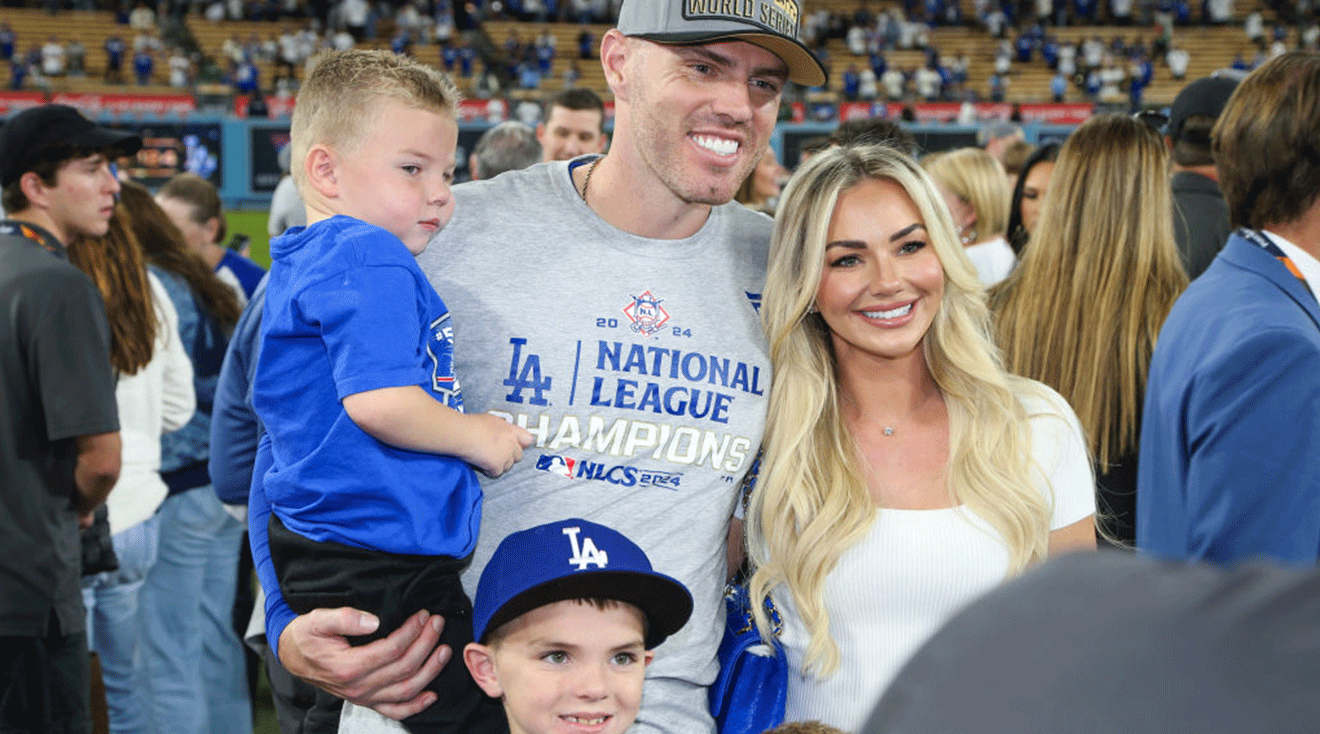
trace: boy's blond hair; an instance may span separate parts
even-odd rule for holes
[[[388,134],[392,131],[370,130],[377,108],[376,103],[384,99],[394,100],[410,107],[454,116],[461,94],[451,79],[439,70],[405,56],[382,50],[323,51],[310,60],[303,84],[298,93],[291,123],[291,174],[300,193],[304,193],[306,156],[313,145],[324,144],[342,152],[351,150],[370,134]]]

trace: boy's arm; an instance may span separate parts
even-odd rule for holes
[[[456,456],[491,476],[499,476],[522,457],[522,449],[530,445],[533,439],[529,432],[493,415],[460,413],[432,398],[423,388],[416,385],[375,389],[346,396],[342,402],[346,413],[361,429],[378,440],[395,447],[415,451]]]
[[[249,531],[255,568],[266,595],[266,628],[268,641],[288,671],[337,696],[400,720],[419,712],[433,704],[436,695],[423,689],[448,663],[453,651],[447,646],[437,646],[444,619],[418,612],[388,637],[360,647],[351,647],[345,638],[370,633],[380,624],[374,615],[350,608],[320,609],[297,616],[282,599],[269,551],[268,528],[270,509],[261,480],[270,465],[269,439],[264,437],[257,455],[249,501]]]

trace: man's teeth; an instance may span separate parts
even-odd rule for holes
[[[602,715],[597,717],[588,717],[566,716],[562,717],[568,722],[582,725],[593,726],[601,724],[606,720],[606,716]]]
[[[904,306],[890,310],[884,311],[865,311],[863,312],[867,317],[877,319],[888,319],[897,318],[906,315],[911,309],[913,304],[910,303]]]
[[[731,156],[738,152],[739,146],[737,141],[722,138],[707,136],[694,136],[694,141],[701,147],[723,156]]]

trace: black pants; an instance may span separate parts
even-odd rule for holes
[[[412,734],[508,734],[507,722],[501,703],[486,696],[472,679],[461,659],[463,647],[472,640],[472,606],[462,587],[459,576],[471,559],[393,554],[334,543],[313,541],[289,530],[272,513],[269,524],[270,553],[285,601],[292,610],[300,614],[319,608],[353,607],[377,614],[381,624],[373,634],[348,639],[355,646],[386,637],[421,608],[444,617],[445,623],[439,643],[449,645],[455,655],[426,689],[437,693],[437,703],[402,722]],[[314,709],[323,707],[320,695]]]
[[[7,734],[91,734],[91,723],[89,697],[90,656],[86,633],[65,635],[53,634],[43,637],[0,637],[0,732]]]

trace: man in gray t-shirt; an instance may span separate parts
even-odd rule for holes
[[[455,189],[456,217],[418,260],[452,310],[457,371],[470,409],[499,412],[532,431],[537,441],[523,462],[498,480],[486,482],[481,537],[465,582],[472,589],[487,557],[504,534],[574,515],[616,527],[640,545],[660,570],[686,583],[695,599],[692,621],[656,653],[635,731],[674,734],[714,732],[704,692],[716,672],[715,653],[723,627],[720,598],[735,489],[759,446],[771,374],[758,314],[771,220],[730,203],[738,187],[765,152],[788,80],[814,87],[826,81],[823,66],[796,37],[801,10],[798,0],[708,3],[691,0],[625,0],[617,26],[602,38],[600,60],[615,100],[615,131],[608,155],[545,164]],[[338,634],[359,633],[359,616],[320,610],[292,621],[280,638],[280,655],[287,668],[346,698],[398,718],[426,704],[414,683],[435,673],[444,658],[415,659],[429,652],[436,636],[420,620],[380,644],[376,659],[410,655],[408,664],[370,663],[367,648],[322,652]]]
[[[67,261],[64,245],[74,238],[105,236],[119,187],[108,166],[112,155],[136,153],[141,141],[131,134],[99,127],[69,106],[45,105],[16,114],[0,130],[0,185],[8,219],[0,223],[0,446],[0,731],[91,732],[86,625],[81,592],[80,524],[85,526],[116,482],[121,463],[114,375],[109,359],[110,331],[101,295],[90,279]]]

